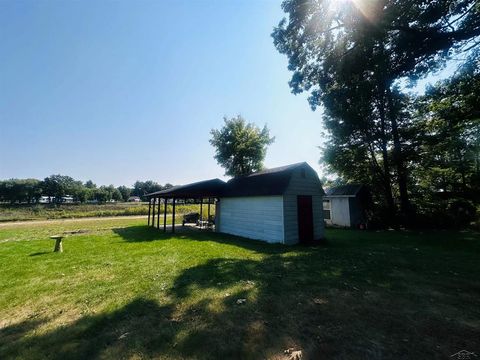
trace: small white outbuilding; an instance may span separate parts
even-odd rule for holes
[[[207,204],[208,226],[213,223],[217,232],[225,233],[268,242],[285,244],[308,243],[324,239],[324,224],[322,203],[324,192],[317,174],[306,162],[260,171],[247,176],[233,178],[226,183],[218,179],[213,179],[175,187],[149,194],[149,210],[148,225],[167,231],[166,215],[160,216],[163,210],[164,215],[167,204],[171,204],[173,213],[171,231],[175,232],[175,204],[191,202],[203,205]],[[210,220],[210,205],[215,205],[215,221]],[[203,219],[201,209],[199,216]],[[159,225],[162,217],[163,225]]]
[[[366,214],[368,207],[370,195],[366,187],[360,184],[348,184],[327,189],[323,200],[324,218],[327,225],[332,225],[336,226],[357,228],[362,226],[366,226],[367,217]]]
[[[223,192],[217,203],[216,212],[216,229],[220,232],[261,240],[271,243],[281,243],[286,244],[307,243],[324,238],[324,227],[322,203],[324,192],[317,174],[306,162],[265,170],[243,177],[235,178],[227,182]]]

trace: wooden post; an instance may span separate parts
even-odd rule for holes
[[[214,221],[215,231],[217,231],[217,223],[216,225],[217,221],[217,198],[214,198],[213,201],[214,206],[215,210]]]
[[[150,226],[150,221],[151,205],[151,199],[149,199],[149,203],[148,218],[148,226]]]
[[[208,198],[208,210],[207,215],[208,213],[207,220],[207,228],[209,228],[210,222],[210,206],[211,198]]]
[[[172,206],[173,204],[172,212],[172,233],[176,232],[175,231],[175,202],[176,200],[174,196],[172,199]]]
[[[200,201],[200,228],[204,227],[203,226],[202,224],[204,223],[202,223],[203,219],[202,217],[203,211],[203,198],[201,198]]]
[[[157,229],[159,229],[160,211],[161,209],[161,203],[160,205],[161,201],[159,200],[161,200],[159,196],[158,200],[158,204],[157,217]]]
[[[166,226],[167,214],[167,210],[168,198],[164,198],[164,218],[163,231],[166,232]]]
[[[153,198],[152,215],[152,222],[151,226],[154,227],[155,221],[155,211],[156,199],[154,196]]]
[[[50,236],[50,238],[55,240],[55,243],[54,252],[63,252],[63,247],[62,242],[63,236],[59,235],[53,235],[55,236]]]

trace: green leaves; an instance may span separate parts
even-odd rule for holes
[[[480,71],[478,60],[475,66],[467,66],[457,75],[448,80],[439,83],[434,87],[430,88],[426,95],[420,98],[417,103],[417,124],[422,130],[420,151],[422,155],[419,159],[414,175],[417,179],[420,191],[447,192],[479,200],[480,187],[477,181],[480,175],[480,113],[478,105],[480,101]]]
[[[231,176],[243,176],[262,169],[263,165],[263,161],[266,155],[267,146],[274,142],[274,137],[270,138],[268,129],[266,125],[261,130],[252,123],[248,123],[239,115],[231,119],[224,118],[225,125],[221,130],[211,129],[212,138],[210,140],[211,145],[216,148],[215,158],[220,165],[226,169],[225,174]]]
[[[419,175],[410,173],[420,162],[420,143],[425,140],[428,126],[415,120],[412,104],[418,100],[410,98],[403,87],[396,87],[400,80],[415,81],[441,68],[455,55],[472,53],[480,44],[480,5],[476,0],[449,0],[427,1],[397,0],[285,0],[281,6],[287,15],[273,31],[272,36],[277,50],[288,57],[288,67],[292,74],[289,84],[293,94],[308,92],[311,109],[324,105],[324,122],[329,137],[323,155],[328,168],[348,181],[366,182],[385,194],[378,202],[388,203],[392,215],[398,202],[402,211],[408,217],[411,210],[409,195],[415,191]],[[456,120],[478,115],[478,100],[464,93],[461,99],[451,95],[442,102],[432,102],[428,111],[437,113],[430,126],[436,126],[440,116],[453,124]],[[401,201],[393,201],[397,193]],[[460,81],[454,86],[463,86]]]

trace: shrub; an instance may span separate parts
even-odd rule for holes
[[[460,227],[467,226],[475,220],[476,216],[476,209],[474,205],[469,201],[463,199],[459,199],[454,201],[450,203],[448,209],[448,213],[451,217],[456,227]]]

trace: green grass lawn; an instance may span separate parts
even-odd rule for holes
[[[347,230],[327,230],[328,241],[324,246],[310,247],[270,245],[212,233],[165,234],[145,226],[145,221],[132,219],[103,220],[44,224],[0,226],[0,359],[73,359],[118,358],[287,359],[286,349],[301,350],[305,359],[444,359],[463,348],[480,354],[480,235],[470,232],[363,232]],[[53,242],[48,235],[74,230],[83,230],[64,241],[64,253],[52,253]],[[245,303],[237,304],[237,299],[246,299]]]

